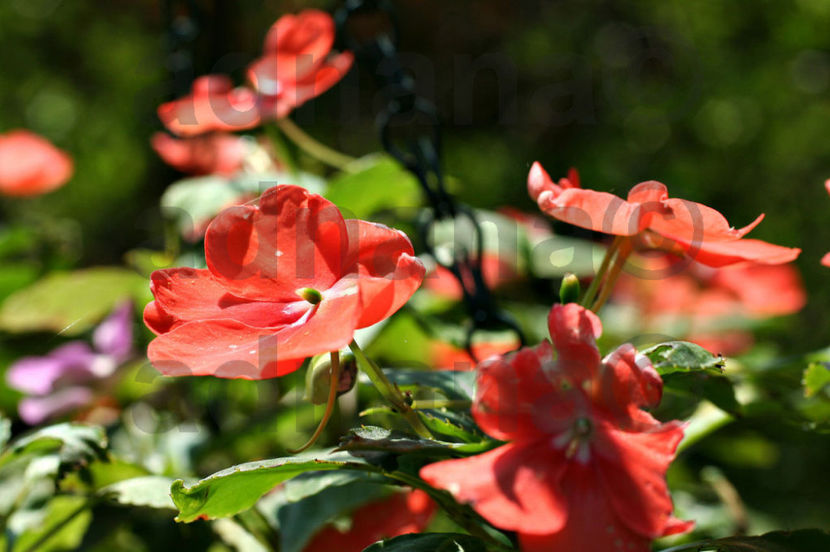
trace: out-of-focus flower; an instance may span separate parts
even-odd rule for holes
[[[483,252],[481,260],[481,266],[482,276],[488,288],[495,289],[518,278],[518,274],[514,265],[499,258],[498,254],[487,252]],[[425,288],[439,296],[454,300],[461,300],[463,296],[462,288],[458,280],[451,271],[441,266],[437,266],[425,279]],[[472,280],[471,274],[464,274],[468,279]],[[468,288],[474,289],[471,281]]]
[[[391,497],[372,502],[363,506],[351,514],[351,525],[345,532],[334,526],[327,526],[315,535],[310,543],[304,548],[304,552],[360,552],[373,543],[380,540],[422,531],[428,525],[436,510],[436,505],[424,491],[414,490],[407,493],[397,493]]]
[[[68,181],[73,171],[73,163],[69,155],[57,148],[45,139],[29,131],[20,129],[0,134],[0,194],[10,196],[28,196],[44,194],[60,187]]]
[[[48,419],[74,411],[91,403],[95,397],[93,381],[107,377],[132,356],[132,304],[128,302],[119,306],[93,332],[92,348],[84,341],[74,341],[64,344],[43,357],[26,357],[19,360],[10,367],[6,375],[8,386],[27,394],[18,405],[20,419],[31,425],[36,425]]]
[[[151,140],[152,147],[165,162],[174,168],[184,173],[199,175],[215,174],[226,175],[231,175],[242,168],[249,149],[246,139],[232,134],[219,132],[183,139],[177,139],[163,132],[159,132],[154,134]]]
[[[259,125],[261,121],[258,98],[253,90],[243,87],[234,87],[229,77],[222,75],[208,75],[197,78],[193,83],[190,95],[163,104],[157,109],[159,118],[170,131],[178,135],[188,137],[214,131],[235,131],[249,129]]]
[[[763,215],[742,229],[734,229],[718,211],[699,203],[669,197],[666,186],[656,181],[643,182],[631,189],[626,200],[610,193],[581,189],[578,183],[565,178],[558,184],[553,181],[537,161],[532,167],[528,177],[528,192],[543,212],[557,219],[586,229],[619,236],[636,237],[639,245],[645,248],[665,250],[675,254],[689,257],[702,264],[717,267],[748,261],[766,264],[779,264],[792,261],[799,255],[800,249],[787,248],[752,239],[741,239],[762,221]]]
[[[331,53],[335,35],[335,23],[330,14],[309,8],[296,15],[285,15],[279,18],[270,29],[265,39],[263,56],[250,65],[247,76],[261,97],[263,117],[267,119],[282,118],[307,101],[323,93],[339,81],[349,70],[353,62],[353,54],[346,52],[337,54]]]
[[[636,273],[623,273],[617,283],[613,297],[616,303],[636,308],[638,320],[645,326],[644,331],[660,328],[672,328],[679,336],[694,342],[712,351],[728,355],[738,354],[749,348],[754,341],[752,333],[735,324],[741,320],[750,319],[757,320],[796,313],[806,304],[806,294],[797,269],[792,264],[776,265],[764,265],[747,263],[716,269],[699,264],[680,261],[683,271],[677,272],[677,258],[667,257],[637,259],[634,263],[651,276],[641,279]]]
[[[204,242],[208,269],[175,268],[153,272],[150,286],[156,299],[145,307],[144,322],[158,336],[150,345],[147,353],[154,366],[167,375],[209,375],[232,378],[260,379],[284,375],[297,369],[306,357],[341,349],[351,342],[355,330],[381,321],[399,309],[421,284],[425,268],[414,255],[410,241],[402,232],[361,220],[344,220],[335,204],[298,186],[279,185],[264,192],[257,205],[234,206],[222,212],[209,225]]]
[[[627,343],[601,360],[595,341],[601,333],[601,323],[593,313],[576,304],[554,305],[548,320],[552,341],[501,357],[493,357],[479,366],[476,398],[472,410],[478,425],[491,436],[508,443],[491,451],[467,458],[443,461],[423,467],[420,474],[430,484],[450,491],[458,500],[471,503],[474,509],[497,527],[517,532],[523,552],[606,552],[616,550],[648,552],[652,539],[689,530],[692,524],[674,519],[665,474],[684,431],[681,422],[660,423],[641,408],[657,406],[661,399],[662,381],[648,360]]]
[[[434,341],[430,346],[430,362],[433,367],[438,370],[470,371],[474,369],[477,364],[493,356],[500,355],[517,349],[520,343],[515,339],[495,341],[483,341],[471,343],[473,359],[465,349],[443,341]]]

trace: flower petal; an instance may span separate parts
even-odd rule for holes
[[[92,350],[86,343],[79,341],[75,341],[64,344],[52,351],[49,355],[41,357],[25,357],[12,364],[5,375],[9,386],[25,393],[36,395],[44,395],[52,391],[58,381],[65,379],[76,381],[83,381],[92,377],[92,369],[96,356]]]
[[[72,411],[88,404],[92,401],[93,395],[91,390],[85,387],[68,387],[46,396],[40,397],[27,397],[21,400],[18,406],[18,411],[22,420],[30,425],[37,425],[49,419]]]
[[[544,534],[559,531],[565,525],[568,514],[567,506],[560,490],[561,480],[567,464],[561,453],[543,443],[534,446],[509,444],[479,455],[461,459],[443,461],[426,466],[420,470],[421,477],[431,485],[450,491],[458,501],[470,503],[479,514],[499,528],[533,534]]]
[[[703,204],[681,199],[671,198],[661,202],[667,208],[662,211],[656,210],[649,220],[648,228],[661,235],[675,240],[693,243],[697,242],[719,240],[735,240],[741,238],[758,225],[763,219],[765,215],[761,215],[744,228],[738,229],[733,228],[721,213]]]
[[[561,221],[594,231],[623,236],[632,236],[644,229],[646,219],[641,216],[641,210],[639,205],[630,203],[610,193],[574,188],[562,190],[560,194],[554,197],[553,191],[545,190],[540,194],[537,201],[541,210],[547,214]]]
[[[662,398],[662,380],[647,357],[638,353],[631,344],[624,344],[603,359],[600,372],[596,381],[596,400],[603,409],[613,416],[617,425],[630,428],[635,425],[641,428],[644,421],[649,425],[659,425],[656,421],[640,409],[644,407],[656,407]]]
[[[602,326],[600,320],[594,313],[575,303],[563,305],[554,305],[549,314],[548,323],[550,334],[555,348],[558,354],[557,366],[571,379],[572,384],[579,385],[584,381],[593,377],[599,368],[600,354],[595,342],[602,332]]]
[[[98,352],[112,357],[118,364],[128,359],[132,351],[133,329],[133,302],[127,301],[118,306],[95,330],[93,334],[93,345]]]
[[[295,294],[291,303],[281,303],[270,301],[251,301],[231,295],[208,270],[183,267],[155,271],[151,276],[151,290],[156,300],[145,307],[144,318],[148,327],[157,334],[166,332],[183,323],[197,320],[220,319],[231,319],[256,328],[276,328],[296,321],[311,306]]]
[[[205,247],[208,268],[224,289],[238,297],[263,301],[296,301],[298,289],[311,288],[321,291],[329,288],[340,278],[351,271],[353,263],[348,257],[348,237],[346,225],[337,207],[329,201],[298,186],[279,185],[264,192],[257,207],[251,205],[232,207],[221,212],[213,221],[206,232]]]
[[[379,224],[353,219],[346,222],[349,233],[350,249],[357,258],[358,273],[347,275],[345,279],[356,279],[360,288],[362,311],[358,327],[366,327],[386,318],[403,306],[419,287],[424,278],[425,268],[419,259],[415,257],[411,243],[406,235],[399,231]]]
[[[784,247],[753,239],[737,239],[733,241],[708,241],[691,243],[676,241],[690,258],[702,264],[717,268],[740,262],[753,262],[763,264],[783,264],[793,261],[799,256],[801,249]]]
[[[615,513],[633,532],[650,539],[663,536],[668,528],[673,508],[665,478],[665,473],[674,457],[677,446],[682,438],[684,425],[678,421],[659,425],[651,431],[626,432],[608,423],[603,423],[597,428],[595,444],[591,449],[597,453],[593,460],[598,469],[600,479]]]
[[[29,196],[47,193],[65,184],[73,173],[73,160],[64,152],[39,135],[22,129],[0,134],[0,195],[15,196]]]

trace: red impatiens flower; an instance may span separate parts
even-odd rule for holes
[[[415,291],[424,277],[424,267],[414,255],[409,239],[399,231],[361,220],[345,220],[333,203],[298,186],[280,185],[263,192],[258,205],[233,206],[219,214],[209,225],[205,238],[207,269],[176,268],[156,271],[151,275],[151,289],[156,300],[147,305],[144,315],[147,326],[159,336],[148,347],[149,360],[166,375],[214,375],[220,377],[258,379],[273,377],[295,371],[306,357],[339,349],[349,344],[356,329],[369,326],[395,313]]]
[[[578,180],[565,179],[555,184],[537,161],[531,168],[528,178],[528,192],[543,212],[555,218],[586,229],[621,236],[636,237],[648,248],[665,250],[690,257],[700,263],[715,267],[746,261],[768,264],[779,264],[794,260],[801,250],[783,247],[758,240],[741,239],[762,220],[763,214],[743,229],[734,229],[719,212],[702,204],[675,198],[669,198],[665,185],[654,181],[643,182],[631,189],[626,200],[610,193],[581,189]]]
[[[10,196],[27,196],[38,195],[53,191],[67,182],[73,173],[73,160],[64,152],[58,149],[45,139],[29,131],[20,129],[0,134],[0,194]]]
[[[335,54],[331,52],[335,36],[335,22],[328,13],[311,9],[295,15],[284,15],[277,20],[267,34],[264,45],[264,55],[253,63],[248,70],[248,78],[261,96],[263,113],[266,118],[282,118],[307,101],[323,93],[339,81],[350,68],[353,62],[353,55],[349,52]]]
[[[185,139],[178,139],[162,132],[157,132],[152,137],[151,144],[156,153],[168,164],[181,172],[197,175],[217,174],[224,175],[230,175],[236,172],[242,167],[249,148],[244,138],[227,133],[212,133]]]
[[[197,78],[193,83],[191,94],[176,100],[162,104],[157,110],[159,118],[170,131],[181,136],[193,136],[212,131],[234,131],[252,128],[260,124],[261,120],[257,95],[252,90],[242,87],[234,87],[229,77],[222,75],[208,75]]]
[[[340,531],[336,526],[328,526],[316,534],[308,545],[302,551],[307,552],[360,552],[370,545],[380,540],[422,531],[428,524],[436,511],[436,505],[425,492],[417,490],[406,493],[397,493],[391,497],[372,502],[356,510],[352,515],[352,524],[348,530]]]
[[[830,267],[830,253],[827,253],[822,259],[821,263],[825,266],[826,266]],[[825,181],[825,186],[829,194],[830,192],[830,180]]]
[[[672,504],[664,476],[684,432],[681,422],[660,423],[641,408],[659,404],[663,382],[648,360],[627,343],[601,360],[595,341],[602,331],[598,317],[577,304],[555,305],[548,316],[552,341],[502,357],[494,357],[480,364],[476,399],[472,410],[478,424],[486,433],[509,443],[481,455],[431,464],[421,469],[421,476],[431,484],[449,490],[459,500],[471,503],[476,511],[497,527],[518,532],[523,552],[648,552],[651,539],[691,529],[691,524],[672,518]]]

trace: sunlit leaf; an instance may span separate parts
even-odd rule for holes
[[[330,182],[330,186],[325,196],[342,210],[346,218],[370,219],[371,215],[382,209],[413,209],[421,204],[421,192],[416,179],[396,161],[390,157],[381,155],[377,156],[373,155],[355,161],[353,172],[345,172]]]

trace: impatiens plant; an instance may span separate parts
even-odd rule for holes
[[[194,78],[189,93],[158,105],[159,131],[147,137],[161,160],[187,176],[162,192],[149,240],[124,254],[127,267],[71,269],[84,256],[49,259],[33,235],[0,222],[0,258],[35,258],[26,288],[0,269],[2,361],[7,362],[0,391],[0,418],[0,549],[13,551],[198,549],[221,552],[817,552],[830,550],[830,534],[817,528],[830,510],[820,484],[810,496],[795,496],[796,480],[814,477],[830,459],[822,435],[830,432],[830,349],[801,355],[774,331],[813,300],[793,263],[802,250],[746,238],[764,216],[737,230],[716,209],[670,195],[666,186],[653,180],[635,185],[625,198],[585,187],[575,168],[555,182],[542,167],[527,150],[510,160],[499,193],[519,196],[535,208],[466,206],[454,193],[477,200],[476,174],[445,174],[438,109],[422,96],[396,49],[399,22],[386,11],[388,3],[349,0],[335,17],[315,9],[280,16],[267,32],[263,48],[233,75],[211,74]],[[352,157],[313,140],[302,127],[304,106],[341,81],[359,60],[382,86],[373,100],[383,152]],[[69,157],[27,130],[0,135],[0,195],[37,195],[61,186],[73,171]],[[614,27],[593,42],[601,55],[622,31]],[[143,332],[133,336],[133,306],[143,306]],[[174,51],[190,28],[181,21],[169,40]],[[25,114],[45,125],[36,101]],[[542,34],[532,41],[510,51],[537,50]],[[779,512],[804,502],[798,515]],[[774,496],[774,508],[758,496]]]

